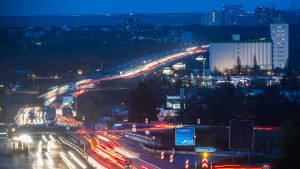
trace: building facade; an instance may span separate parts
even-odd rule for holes
[[[210,26],[215,26],[222,25],[222,21],[223,15],[222,17],[222,12],[212,11],[213,12],[204,13],[202,14],[201,19],[201,25]]]
[[[210,42],[209,61],[209,66],[212,71],[215,67],[222,72],[225,69],[232,69],[236,64],[238,56],[241,61],[241,66],[253,66],[254,55],[256,57],[257,63],[262,69],[272,69],[272,40],[254,40],[248,41],[235,40],[231,41]]]
[[[192,33],[189,31],[183,31],[182,34],[182,43],[186,45],[191,45],[192,43]]]
[[[138,29],[138,18],[132,17],[128,18],[125,18],[124,21],[124,26],[126,31],[137,31]]]
[[[274,22],[270,24],[270,35],[273,42],[273,68],[283,68],[286,66],[289,56],[289,27],[288,23],[282,22]]]
[[[236,20],[237,16],[242,16],[244,12],[243,10],[243,6],[239,5],[224,5],[222,6],[223,18],[223,24],[226,25],[235,25],[237,24]]]

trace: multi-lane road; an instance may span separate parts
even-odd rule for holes
[[[174,156],[174,163],[169,163],[168,153],[163,161],[154,157],[145,150],[140,147],[139,144],[128,140],[120,136],[113,134],[96,133],[93,135],[75,135],[74,137],[80,142],[86,145],[85,152],[100,164],[104,168],[122,168],[126,167],[125,160],[126,162],[129,158],[131,162],[130,167],[140,169],[140,168],[145,169],[149,168],[153,169],[172,168],[183,168],[185,164],[183,160],[189,156],[187,154],[185,157],[179,154]],[[117,79],[138,77],[143,74],[152,72],[165,65],[173,62],[179,59],[190,56],[197,53],[206,52],[194,47],[179,52],[167,53],[160,55],[155,55],[143,58],[111,69],[109,75],[104,76],[100,74],[98,75],[95,74],[82,80],[75,82],[75,90],[70,90],[70,84],[52,87],[48,92],[38,97],[45,99],[44,100],[45,106],[49,106],[58,99],[64,95],[69,95],[73,96],[78,95],[87,90],[93,90],[95,87],[97,82]],[[90,167],[86,161],[87,160],[82,159],[79,154],[69,147],[63,145],[62,138],[52,135],[39,135],[35,136],[32,136],[32,143],[28,144],[28,150],[33,162],[35,168],[85,168],[82,166]],[[38,124],[43,125],[46,123],[45,118],[42,108],[38,107],[29,107],[20,109],[15,119],[16,123],[20,125],[33,124]],[[71,119],[67,119],[63,118],[58,118],[63,125],[72,124],[76,124],[77,122]],[[78,161],[82,161],[83,164],[79,164]],[[196,157],[193,157],[195,160],[200,159]],[[75,142],[74,145],[79,144]],[[78,158],[77,160],[74,156]]]

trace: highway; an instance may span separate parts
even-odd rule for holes
[[[193,47],[182,50],[179,50],[171,52],[164,52],[157,54],[151,55],[137,59],[132,61],[112,68],[108,70],[109,74],[104,76],[98,73],[88,76],[83,79],[77,81],[70,84],[66,84],[59,86],[54,86],[49,89],[49,91],[39,96],[39,98],[44,98],[44,106],[48,106],[53,107],[57,109],[62,109],[63,103],[57,102],[64,96],[77,96],[88,91],[93,91],[97,87],[97,83],[104,81],[128,78],[132,78],[155,71],[160,68],[169,63],[173,63],[176,60],[191,56],[198,53],[207,52],[204,50],[202,50],[197,47]],[[77,126],[82,124],[74,119],[66,119],[61,116],[57,116],[57,124],[62,125]],[[27,121],[20,123],[20,120],[18,118],[19,123],[23,125],[29,123]],[[25,115],[25,120],[27,117],[26,112],[20,113]],[[38,123],[40,121],[45,119],[39,119]]]
[[[165,160],[159,160],[155,157],[151,156],[148,152],[142,149],[137,143],[117,135],[100,132],[93,134],[74,136],[79,140],[87,145],[85,152],[105,168],[123,168],[126,166],[125,161],[129,159],[131,162],[130,167],[140,169],[140,168],[145,169],[149,168],[153,169],[172,168],[183,168],[185,162],[180,163],[176,162],[172,163],[168,162],[167,154]],[[63,107],[63,103],[57,102],[64,96],[77,96],[89,90],[95,90],[96,84],[101,81],[129,78],[133,78],[145,74],[150,73],[167,64],[183,58],[188,57],[194,54],[204,52],[195,47],[184,50],[177,51],[172,53],[165,53],[157,55],[154,55],[139,59],[111,69],[109,75],[103,76],[102,75],[96,76],[94,75],[78,81],[74,83],[75,88],[71,88],[71,84],[66,84],[50,88],[48,92],[38,97],[44,99],[44,106],[54,106],[55,108],[59,108]],[[55,136],[44,135],[32,137],[33,143],[28,145],[30,155],[31,155],[36,168],[80,168],[80,165],[75,162],[83,160],[75,160],[70,153],[75,153],[70,147],[62,146],[63,138],[58,138]],[[18,125],[25,125],[30,124],[41,125],[45,125],[45,116],[42,112],[42,108],[38,107],[20,108],[15,120]],[[76,121],[75,119],[64,117],[60,115],[56,115],[56,120],[58,125],[81,125],[81,123]],[[185,159],[179,156],[174,158]]]
[[[112,167],[113,164],[117,164],[113,167],[117,168],[121,168],[120,164],[124,165],[124,159],[129,158],[132,162],[130,165],[131,168],[144,169],[150,168],[153,169],[165,169],[169,168],[176,169],[181,169],[185,167],[185,161],[187,158],[190,162],[190,166],[194,166],[196,161],[199,165],[202,159],[200,155],[191,154],[191,152],[183,152],[179,153],[175,152],[174,155],[174,162],[170,164],[170,154],[166,150],[164,156],[164,160],[160,159],[161,151],[162,150],[156,151],[155,155],[147,150],[141,147],[139,143],[135,141],[125,138],[117,134],[110,134],[106,132],[102,131],[97,131],[97,132],[89,134],[83,131],[82,134],[76,134],[72,133],[73,137],[77,139],[85,142],[88,146],[87,151],[95,156],[99,160],[98,162],[107,167]],[[225,157],[210,157],[209,160],[213,163],[220,162]],[[92,151],[94,149],[97,151]]]
[[[20,126],[29,124],[38,125],[46,124],[46,123],[43,112],[41,107],[29,107],[25,108],[20,108],[18,112],[16,117],[15,118],[15,123],[19,125]]]
[[[108,70],[109,74],[104,76],[100,73],[96,73],[76,82],[75,81],[76,90],[77,90],[76,94],[78,95],[84,92],[84,90],[87,90],[95,88],[97,82],[117,79],[126,78],[132,78],[141,75],[145,73],[149,73],[167,64],[176,60],[196,54],[205,52],[207,51],[199,49],[196,47],[192,47],[187,49],[171,52],[164,52],[160,54],[151,55],[141,58],[135,60],[112,68]],[[50,88],[48,92],[43,94],[38,97],[40,98],[44,98],[45,102],[45,106],[49,106],[60,96],[70,91],[70,84],[63,84],[65,85],[57,86]]]

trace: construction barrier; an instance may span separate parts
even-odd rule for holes
[[[208,168],[208,159],[207,158],[203,158],[202,161],[202,168]]]
[[[174,162],[173,159],[174,154],[170,154],[170,163],[173,163]]]
[[[189,160],[187,159],[186,158],[185,169],[188,169],[189,167]]]
[[[161,160],[165,159],[164,158],[164,152],[162,150],[161,155]]]

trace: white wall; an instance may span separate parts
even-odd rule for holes
[[[257,64],[261,66],[262,69],[272,69],[272,43],[270,42],[253,42],[249,41],[248,43],[240,41],[240,43],[236,41],[234,42],[214,43],[210,43],[209,62],[210,68],[212,71],[215,66],[221,71],[225,69],[232,69],[236,64],[237,58],[239,55],[241,62],[242,66],[253,66],[253,58],[255,54],[256,56]]]

